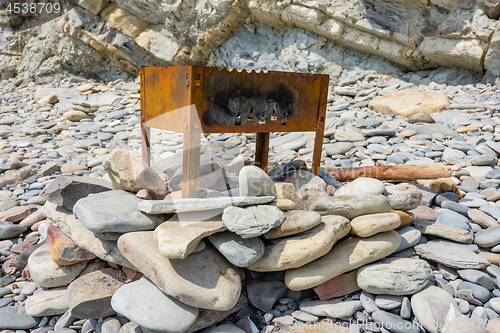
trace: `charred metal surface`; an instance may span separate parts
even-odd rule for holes
[[[141,125],[143,148],[143,158],[149,165],[149,127],[184,132],[184,162],[184,166],[183,195],[189,196],[195,194],[197,183],[194,178],[199,169],[193,164],[199,163],[199,147],[195,147],[193,136],[197,136],[201,133],[257,133],[256,164],[266,171],[269,140],[269,132],[280,132],[312,131],[316,132],[313,154],[313,172],[318,175],[324,127],[329,76],[321,74],[306,74],[275,72],[251,72],[195,66],[180,66],[176,67],[141,67]]]

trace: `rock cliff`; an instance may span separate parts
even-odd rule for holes
[[[138,75],[140,66],[163,65],[212,65],[230,68],[280,70],[331,74],[332,84],[348,84],[367,77],[387,78],[403,72],[425,78],[428,70],[445,67],[466,69],[485,81],[493,82],[500,73],[500,35],[498,21],[500,14],[500,2],[494,0],[268,0],[55,0],[61,5],[58,13],[41,10],[39,0],[22,0],[21,3],[38,3],[37,13],[14,14],[9,6],[20,1],[4,0],[0,13],[0,74],[2,79],[18,76],[34,78],[37,82],[44,82],[57,76],[78,75],[106,80]],[[458,82],[464,77],[461,71],[441,70],[441,75]]]

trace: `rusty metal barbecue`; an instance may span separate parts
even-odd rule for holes
[[[141,119],[142,155],[145,162],[150,164],[150,127],[184,132],[183,145],[183,174],[182,191],[183,197],[191,197],[198,189],[198,183],[200,160],[200,133],[256,133],[255,164],[265,170],[267,169],[270,132],[316,131],[313,153],[312,167],[315,174],[319,173],[325,121],[329,76],[321,74],[304,74],[280,72],[256,72],[220,70],[212,67],[192,66],[178,66],[173,67],[141,67]]]

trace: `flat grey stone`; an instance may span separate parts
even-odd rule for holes
[[[488,301],[489,299],[493,297],[489,290],[477,284],[466,281],[462,281],[457,287],[457,291],[458,290],[468,289],[471,290],[474,297],[478,300],[484,303]]]
[[[471,231],[470,222],[470,220],[466,217],[456,212],[452,211],[442,210],[439,214],[438,219],[437,217],[436,223],[440,223],[449,225],[465,230],[469,232]],[[453,203],[454,202],[448,201],[449,203]],[[445,205],[446,201],[442,203]],[[454,204],[458,205],[457,203]]]
[[[449,293],[444,290],[434,286],[431,286],[413,295],[411,299],[411,307],[416,319],[420,322],[427,332],[431,332],[435,333],[442,332],[444,327],[456,317],[461,316],[460,311],[453,298]]]
[[[273,181],[267,173],[260,168],[256,166],[245,166],[240,170],[239,177],[239,182],[240,194],[243,196],[276,196],[276,191],[275,186]]]
[[[245,267],[260,259],[264,255],[265,249],[264,242],[259,237],[247,238],[243,238],[234,233],[229,231],[222,232],[213,234],[208,237],[210,241],[229,262],[238,267]]]
[[[500,220],[500,207],[493,206],[487,205],[483,205],[479,207],[479,210],[484,212],[488,214],[498,220]]]
[[[464,270],[458,270],[458,273],[462,279],[479,285],[489,290],[493,290],[493,289],[495,285],[493,279],[487,274],[483,272],[477,270],[471,269],[468,269]]]
[[[134,231],[151,230],[155,229],[158,225],[166,220],[164,216],[153,216],[145,214],[137,209],[138,205],[143,201],[131,193],[119,190],[113,190],[95,194],[91,194],[84,198],[78,200],[73,209],[74,214],[82,223],[86,228],[95,233],[114,232],[122,233]]]
[[[375,294],[402,295],[411,295],[423,289],[429,282],[432,276],[432,271],[429,265],[426,261],[412,258],[387,258],[378,262],[361,267],[358,271],[357,276],[357,284],[363,290]]]
[[[14,306],[10,307],[6,307],[0,308],[0,329],[4,329],[19,330],[29,329],[35,327],[40,322],[41,318],[39,317],[34,317],[27,315],[24,306]]]
[[[378,213],[387,213],[391,212],[391,206],[388,199],[384,196],[379,194],[367,194],[362,195],[326,196],[319,197],[310,207],[309,210],[319,213],[321,215],[340,215],[350,219],[352,219],[358,216],[362,215]]]
[[[495,226],[480,231],[475,234],[475,240],[474,240],[477,245],[481,247],[492,247],[498,244],[500,244],[500,226]]]
[[[483,269],[489,266],[490,262],[485,258],[465,248],[449,243],[439,243],[434,243],[422,244],[415,246],[415,250],[418,255],[422,257],[442,264],[449,267],[459,269]]]
[[[467,212],[468,212],[470,208],[461,204],[455,202],[450,200],[445,200],[445,201],[441,203],[441,207],[444,208],[446,208],[463,215],[467,216]]]
[[[303,302],[300,306],[300,310],[307,313],[317,316],[327,316],[333,318],[341,318],[348,317],[352,315],[357,311],[362,309],[361,301],[357,300],[349,300],[343,301],[340,299],[335,299],[332,301],[313,301]]]
[[[112,184],[102,179],[96,179],[88,177],[75,177],[59,176],[46,186],[44,196],[47,200],[67,209],[72,210],[76,202],[80,199],[94,193],[98,193],[111,190],[113,189]]]
[[[285,215],[279,208],[272,206],[260,205],[246,208],[242,208],[231,206],[223,210],[222,220],[225,227],[230,231],[234,232],[244,238],[250,238],[259,236],[265,234],[270,230],[279,226],[285,221]]]
[[[403,319],[399,316],[382,310],[377,310],[372,313],[372,317],[374,321],[391,332],[398,333],[420,333],[420,329],[419,329],[418,325],[411,322]]]
[[[224,208],[232,206],[241,206],[265,204],[274,200],[275,196],[264,196],[260,197],[250,196],[239,196],[235,197],[228,197],[206,198],[201,199],[193,198],[188,198],[168,200],[141,200],[137,206],[139,210],[148,214],[154,214],[175,213]]]
[[[124,285],[114,293],[111,299],[111,305],[114,310],[142,327],[153,331],[179,333],[184,332],[196,319],[198,315],[198,309],[187,305],[165,294],[154,285],[150,280],[143,276],[142,278],[137,281]]]
[[[414,246],[418,243],[421,237],[421,232],[412,226],[406,225],[406,226],[396,229],[396,233],[397,232],[400,234],[401,238],[401,243],[397,250],[395,252],[403,251],[404,250]]]
[[[15,224],[11,222],[1,221],[0,219],[0,240],[13,238],[19,235],[25,231],[27,230],[27,226],[18,224]]]

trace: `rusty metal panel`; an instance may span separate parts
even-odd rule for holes
[[[208,132],[222,133],[227,132],[277,132],[312,131],[316,129],[319,113],[321,85],[323,75],[276,72],[261,73],[243,71],[239,72],[235,70],[229,71],[225,69],[205,68],[203,72],[203,102],[200,115],[203,128]]]
[[[144,120],[148,126],[178,131],[183,122],[178,109],[195,103],[204,133],[286,132],[301,131],[315,131],[319,121],[324,121],[325,112],[320,112],[322,80],[329,75],[276,72],[256,72],[219,70],[213,67],[184,66],[180,67],[147,67],[142,69],[145,95],[141,100],[148,107]]]
[[[174,67],[141,67],[141,121],[150,127],[165,129],[176,131],[181,131],[185,120],[180,117],[180,109],[184,107],[189,107],[191,103],[191,92],[190,88],[192,67],[188,66]],[[178,111],[171,114],[167,112]]]

